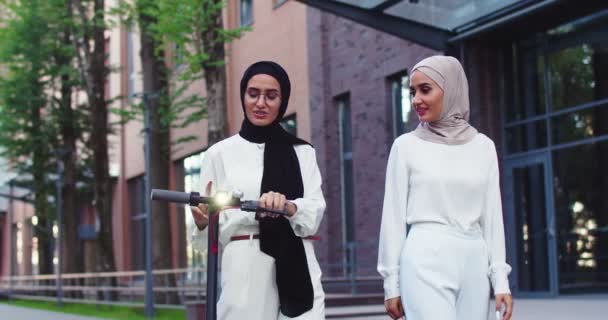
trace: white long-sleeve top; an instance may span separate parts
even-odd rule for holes
[[[387,168],[379,247],[378,271],[384,279],[385,300],[400,296],[399,269],[399,261],[406,235],[406,224],[414,224],[424,222],[432,222],[448,225],[464,231],[481,230],[489,252],[489,275],[495,294],[509,293],[508,275],[512,269],[506,262],[504,232],[497,155],[493,141],[483,134],[479,134],[471,141],[462,145],[447,145],[428,142],[408,133],[396,139],[391,149]]]
[[[219,190],[224,191],[232,191],[236,189],[244,193],[243,200],[259,200],[264,166],[264,155],[265,143],[258,144],[247,141],[238,134],[212,145],[206,152],[201,169],[200,184],[200,191],[202,195],[208,182],[212,180],[212,194]],[[297,207],[297,211],[292,217],[288,218],[295,234],[300,237],[305,237],[313,235],[317,232],[326,206],[321,187],[322,182],[314,148],[308,145],[295,145],[294,149],[298,158],[303,180],[304,194],[302,198],[296,199],[290,199]],[[238,209],[227,209],[220,214],[219,221],[220,228],[219,239],[220,245],[225,246],[233,235],[247,235],[259,233],[259,224],[255,217],[255,213],[245,212]],[[207,229],[200,231],[196,228],[193,233],[193,247],[198,250],[205,250]]]

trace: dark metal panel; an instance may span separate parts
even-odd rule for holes
[[[371,9],[374,11],[383,11],[405,0],[387,0],[373,8]]]
[[[441,51],[446,51],[448,44],[448,39],[454,36],[453,33],[437,28],[424,25],[416,22],[398,18],[375,11],[363,9],[358,7],[333,1],[321,0],[296,0],[319,9],[373,28],[378,30],[413,42],[429,48]]]
[[[451,42],[457,42],[465,39],[477,34],[492,30],[515,20],[543,10],[543,9],[555,4],[559,0],[547,0],[540,2],[510,13],[501,17],[493,17],[493,19],[488,19],[478,26],[466,31],[458,33],[459,34],[454,37],[448,40]]]
[[[457,32],[455,36],[447,41],[452,44],[472,38],[486,38],[493,41],[504,42],[509,41],[530,35],[535,32],[541,32],[572,20],[608,9],[608,2],[605,0],[585,0],[584,6],[578,0],[546,0],[535,2],[527,2],[528,6],[519,6],[516,11],[506,12],[501,16],[494,16],[490,19],[485,19],[477,25],[471,28]]]
[[[606,10],[608,6],[607,0],[585,0],[583,5],[579,0],[526,0],[474,20],[451,31],[430,26],[406,19],[386,14],[383,11],[405,0],[387,0],[370,9],[366,9],[337,1],[323,0],[296,0],[308,5],[339,16],[430,48],[453,54],[458,54],[458,43],[473,38],[481,38],[488,41],[488,45],[507,42],[534,32],[540,32],[571,20],[601,11]]]

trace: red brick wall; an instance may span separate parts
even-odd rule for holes
[[[392,120],[389,116],[389,91],[387,77],[410,68],[418,61],[436,52],[350,21],[313,9],[308,10],[309,47],[311,137],[317,151],[317,157],[323,175],[324,191],[328,206],[321,232],[323,239],[317,246],[318,257],[327,275],[335,274],[339,268],[328,270],[327,264],[340,264],[344,256],[342,233],[340,162],[338,128],[338,110],[334,98],[348,92],[350,97],[353,148],[355,236],[358,244],[357,257],[359,275],[376,275],[377,247],[384,187],[385,169],[392,140],[391,126]]]

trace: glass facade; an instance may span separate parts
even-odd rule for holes
[[[380,9],[386,14],[408,20],[414,21],[431,26],[447,30],[454,30],[484,16],[518,3],[523,0],[419,0],[400,1],[380,0],[335,0],[338,2],[347,4],[365,9],[370,9],[375,10]]]
[[[554,188],[557,243],[559,254],[558,264],[560,289],[575,289],[581,287],[599,287],[608,288],[608,167],[608,140],[596,143],[584,144],[570,148],[557,150],[552,153],[554,173]]]
[[[546,204],[544,167],[540,162],[512,169],[513,189],[513,196],[518,212],[515,218],[516,249],[519,257],[515,263],[518,270],[517,275],[518,288],[525,291],[544,292],[550,290],[549,264],[550,260],[547,235],[548,220],[545,214],[547,209]]]
[[[587,290],[608,290],[608,18],[594,19],[584,18],[517,43],[513,59],[515,104],[504,112],[504,135],[506,151],[507,207],[513,218],[511,234],[515,236],[516,261],[511,262],[517,267],[516,280],[519,291],[565,292]],[[540,155],[546,156],[547,161],[520,166],[512,165]],[[555,273],[553,288],[548,277]],[[545,179],[545,172],[549,173],[549,179]]]

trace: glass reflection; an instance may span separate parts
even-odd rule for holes
[[[561,290],[574,289],[582,286],[594,288],[608,288],[608,169],[605,165],[608,161],[608,141],[586,145],[555,151],[553,156],[555,202],[557,229],[558,253],[560,275],[559,280]]]

